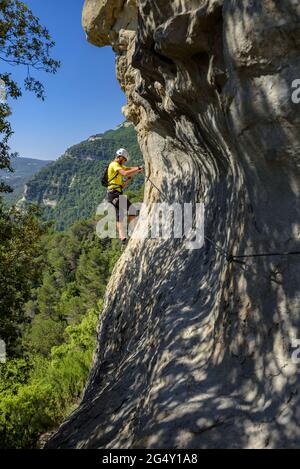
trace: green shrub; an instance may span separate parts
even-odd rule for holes
[[[27,383],[19,385],[13,392],[6,390],[4,386],[0,394],[0,448],[31,448],[35,447],[39,436],[44,432],[48,431],[60,423],[78,402],[87,379],[91,364],[95,341],[95,332],[98,315],[98,311],[92,309],[82,320],[79,324],[68,326],[65,331],[66,341],[63,345],[51,348],[51,359],[45,359],[40,356],[36,359]],[[12,367],[10,363],[1,366]]]

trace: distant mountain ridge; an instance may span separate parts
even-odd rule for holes
[[[114,157],[116,150],[121,147],[127,148],[131,157],[129,165],[137,165],[143,163],[142,155],[137,140],[136,132],[133,125],[125,122],[113,130],[109,130],[105,133],[92,136],[86,140],[69,148],[60,158],[41,170],[26,184],[23,201],[27,203],[35,203],[43,208],[43,219],[48,220],[54,220],[57,230],[63,230],[79,219],[85,219],[94,215],[98,204],[102,201],[105,194],[105,189],[101,184],[101,176],[106,166]],[[131,185],[132,189],[137,189],[143,185],[143,178],[140,174]]]
[[[49,160],[43,160],[30,158],[20,157],[15,157],[11,159],[11,165],[15,172],[9,172],[6,170],[0,170],[0,179],[2,180],[13,189],[13,193],[3,194],[5,200],[10,204],[14,203],[21,197],[25,184],[29,181],[31,177],[39,171],[46,166],[52,162]]]

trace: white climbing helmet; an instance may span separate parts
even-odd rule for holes
[[[129,159],[129,154],[127,150],[123,148],[120,148],[118,151],[117,149],[116,156],[120,157],[121,156],[127,159],[126,160],[127,162]]]

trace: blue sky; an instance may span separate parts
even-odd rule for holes
[[[81,14],[84,0],[23,0],[41,20],[42,25],[47,27],[56,43],[51,56],[62,61],[62,65],[57,75],[50,75],[43,73],[31,73],[44,83],[47,97],[45,102],[40,101],[31,93],[25,92],[19,100],[11,102],[13,114],[10,119],[15,133],[10,142],[12,150],[18,152],[20,156],[44,159],[55,159],[62,155],[68,147],[85,139],[91,135],[113,128],[124,120],[121,110],[126,101],[115,75],[115,55],[110,47],[98,48],[88,43],[81,25]],[[18,81],[22,81],[26,75],[26,69],[15,67],[9,70]]]

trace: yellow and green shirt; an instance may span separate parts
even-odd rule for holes
[[[129,169],[126,166],[122,165],[115,161],[114,161],[109,165],[108,170],[108,181],[112,181],[108,183],[108,190],[117,190],[122,193],[123,177],[120,173],[117,173],[117,170],[121,169],[125,170]]]

